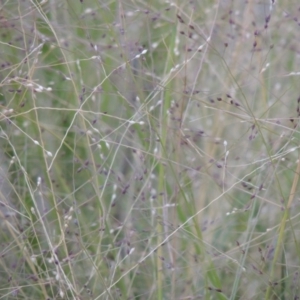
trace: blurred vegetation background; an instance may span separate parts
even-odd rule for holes
[[[298,178],[300,169],[299,154],[299,45],[300,6],[294,1],[129,1],[54,1],[12,1],[1,1],[0,18],[0,162],[0,224],[1,228],[0,299],[286,299],[299,299],[299,197]]]

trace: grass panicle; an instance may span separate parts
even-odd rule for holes
[[[0,299],[197,299],[233,300],[238,299],[299,299],[299,260],[298,222],[300,213],[299,198],[299,118],[300,114],[299,77],[299,6],[291,1],[127,1],[3,1],[0,12],[0,229]]]

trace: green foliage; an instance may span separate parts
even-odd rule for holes
[[[159,1],[9,1],[3,2],[0,13],[0,226],[1,232],[0,299],[296,299],[299,279],[298,202],[300,98],[298,84],[298,8],[288,1],[279,3],[255,1],[195,1],[170,3]]]

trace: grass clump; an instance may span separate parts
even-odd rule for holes
[[[180,2],[142,1],[91,1],[3,1],[0,13],[0,87],[1,121],[0,218],[1,222],[0,299],[298,299],[299,275],[298,218],[299,212],[299,129],[298,48],[299,8],[291,2],[259,1]]]

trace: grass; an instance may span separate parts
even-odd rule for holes
[[[0,218],[1,224],[0,299],[231,299],[299,299],[299,171],[299,119],[300,113],[299,78],[299,6],[291,1],[189,1],[82,1],[2,1],[0,12],[0,124],[1,128],[0,151]]]

